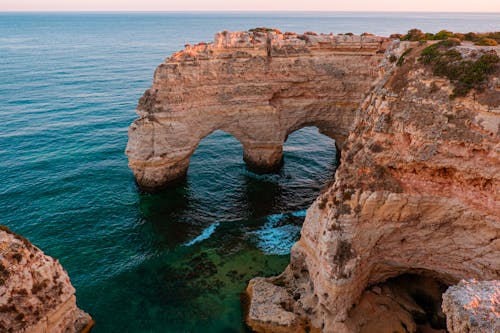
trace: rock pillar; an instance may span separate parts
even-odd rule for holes
[[[249,145],[244,147],[244,154],[243,158],[249,169],[255,172],[260,173],[264,173],[276,171],[282,166],[283,160],[283,146],[274,144],[259,144],[255,145]]]
[[[157,191],[169,185],[185,178],[189,164],[189,156],[185,158],[177,161],[159,160],[157,165],[148,164],[147,168],[143,166],[138,161],[130,160],[129,165],[133,171],[137,184],[142,191],[151,192]]]

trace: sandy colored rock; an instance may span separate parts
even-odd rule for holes
[[[186,174],[190,158],[201,140],[215,130],[222,130],[234,136],[243,145],[243,158],[250,168],[259,172],[273,171],[281,166],[284,144],[289,134],[306,126],[317,126],[321,132],[335,139],[338,147],[342,147],[356,116],[356,110],[374,82],[384,74],[384,53],[389,48],[397,53],[403,50],[386,38],[373,36],[360,36],[304,34],[283,34],[277,31],[263,32],[225,32],[216,34],[214,42],[186,46],[186,49],[173,55],[156,69],[152,85],[141,98],[137,107],[138,119],[129,127],[129,139],[126,151],[130,166],[140,187],[146,190],[154,190],[162,187]]]
[[[147,190],[157,189],[184,175],[189,165],[189,158],[202,138],[218,129],[228,132],[243,144],[245,162],[263,171],[275,168],[281,161],[283,143],[292,131],[311,125],[335,139],[342,156],[334,182],[322,193],[308,210],[299,241],[292,248],[290,266],[277,278],[251,281],[248,289],[250,313],[246,320],[255,331],[301,331],[306,321],[312,330],[341,333],[357,332],[369,326],[385,329],[365,314],[371,308],[395,331],[418,329],[411,323],[405,301],[370,292],[370,288],[407,273],[428,277],[448,286],[464,279],[495,280],[500,276],[500,99],[499,69],[489,77],[482,91],[471,91],[466,97],[450,98],[454,86],[446,79],[435,75],[417,60],[426,44],[394,41],[383,37],[280,33],[272,32],[225,32],[217,34],[213,43],[190,46],[168,59],[157,68],[152,86],[140,100],[137,110],[139,117],[130,127],[127,154],[138,185]],[[469,45],[455,48],[465,57],[482,52],[482,48]],[[400,322],[389,321],[375,304],[388,308]],[[401,61],[391,62],[405,51],[410,50]],[[489,49],[500,53],[499,46]]]
[[[68,275],[56,260],[46,255],[26,239],[11,232],[3,226],[0,231],[0,332],[49,333],[79,333],[89,329],[93,323],[91,317],[76,306],[75,290],[71,284]]]
[[[295,303],[286,290],[267,280],[262,278],[256,278],[251,281],[246,290],[249,300],[245,321],[255,330],[260,332],[295,333],[301,333],[306,332],[306,328],[310,329],[303,317],[294,313],[290,307]]]
[[[448,330],[451,333],[500,333],[500,281],[488,281],[462,280],[458,285],[450,287],[443,296],[443,311],[446,313]]]
[[[475,91],[463,98],[449,99],[452,88],[448,81],[435,76],[416,60],[424,46],[415,45],[402,66],[398,66],[370,92],[360,108],[359,117],[343,147],[341,164],[337,171],[334,184],[323,193],[309,209],[299,240],[292,249],[290,265],[283,275],[284,286],[307,315],[312,324],[326,332],[356,332],[356,320],[352,316],[363,303],[362,295],[368,287],[406,273],[429,276],[447,285],[452,285],[463,279],[495,280],[499,278],[500,264],[500,105],[482,104],[474,98]],[[496,77],[492,75],[483,93],[500,94]]]

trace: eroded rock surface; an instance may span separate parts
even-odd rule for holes
[[[500,333],[500,281],[488,281],[462,280],[458,285],[450,287],[443,296],[443,311],[446,313],[449,333],[460,333],[464,332],[473,333]]]
[[[319,35],[312,33],[301,34],[270,32],[224,32],[216,34],[214,42],[197,44],[173,55],[156,69],[152,86],[141,98],[137,107],[139,118],[130,126],[128,143],[126,151],[130,166],[140,187],[146,190],[157,189],[186,174],[191,156],[201,139],[216,130],[222,130],[231,134],[242,143],[246,164],[256,171],[271,171],[281,166],[283,144],[290,133],[306,126],[317,126],[321,132],[335,139],[338,146],[342,147],[354,122],[359,105],[375,81],[383,75],[384,67],[380,65],[386,58],[384,54],[387,48],[396,48],[388,38],[369,36]]]
[[[463,279],[495,280],[500,278],[500,107],[497,101],[500,91],[498,72],[490,76],[482,92],[472,91],[465,97],[450,99],[452,88],[448,80],[436,76],[417,60],[424,46],[416,43],[403,62],[378,83],[362,104],[356,124],[343,147],[341,164],[337,171],[334,184],[321,195],[308,211],[299,242],[292,248],[290,265],[280,277],[280,287],[287,291],[296,302],[287,308],[310,321],[313,326],[325,332],[358,332],[359,320],[355,315],[360,308],[366,305],[366,289],[390,278],[408,273],[431,277],[446,285],[452,285]],[[406,324],[400,331],[415,332],[415,326]],[[484,102],[484,95],[496,97]]]
[[[417,332],[420,309],[409,298],[382,284],[389,279],[407,274],[430,278],[444,285],[452,285],[463,279],[495,280],[500,278],[500,84],[498,66],[482,85],[482,91],[470,91],[466,97],[450,98],[454,87],[447,78],[434,76],[432,69],[417,61],[426,45],[371,36],[350,36],[282,33],[272,32],[217,33],[214,43],[190,46],[170,58],[156,70],[153,85],[140,100],[137,110],[139,117],[130,127],[127,151],[129,162],[139,185],[145,189],[156,189],[185,174],[192,154],[201,139],[218,128],[229,132],[244,145],[244,158],[250,166],[263,170],[273,169],[280,164],[283,143],[292,131],[314,124],[323,133],[335,139],[341,152],[341,164],[332,183],[309,208],[300,239],[292,249],[290,265],[280,277],[252,280],[247,289],[249,297],[247,323],[258,332],[298,332],[315,331],[344,333],[355,332]],[[482,52],[500,52],[500,47],[483,48],[469,45],[454,47],[463,57],[472,59]]]
[[[76,304],[75,290],[71,284],[68,275],[56,260],[46,255],[24,238],[11,232],[3,226],[0,230],[0,332],[49,333],[75,333],[88,332],[93,323],[89,315],[78,308]]]

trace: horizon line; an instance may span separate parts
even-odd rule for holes
[[[500,14],[500,11],[496,12],[474,11],[433,11],[411,10],[242,10],[223,9],[219,10],[0,10],[0,13],[432,13],[455,14]]]

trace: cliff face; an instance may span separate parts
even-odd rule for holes
[[[190,156],[202,138],[218,128],[230,132],[244,145],[244,158],[250,166],[262,170],[273,169],[280,164],[283,143],[291,132],[305,126],[317,126],[321,132],[335,139],[341,152],[341,164],[336,173],[334,183],[322,193],[308,211],[300,239],[292,249],[290,265],[281,276],[268,279],[257,278],[249,282],[247,322],[257,332],[416,332],[424,316],[436,327],[446,324],[440,308],[442,294],[446,288],[462,279],[496,280],[500,275],[500,72],[496,63],[494,74],[484,75],[485,81],[463,97],[450,98],[455,89],[449,80],[435,75],[440,72],[455,78],[472,69],[483,69],[484,63],[474,63],[484,51],[500,52],[498,47],[457,46],[447,52],[445,57],[464,60],[451,71],[445,64],[437,71],[418,60],[426,46],[416,42],[402,42],[371,36],[302,35],[273,32],[217,33],[214,43],[188,46],[156,69],[153,85],[140,100],[137,111],[140,117],[130,127],[127,155],[138,184],[146,190],[156,189],[185,174]],[[474,75],[459,81],[463,89],[482,76]]]
[[[431,278],[449,286],[463,279],[495,280],[500,278],[500,84],[498,74],[489,77],[482,92],[473,91],[465,97],[450,99],[453,87],[447,79],[437,77],[417,60],[424,47],[415,43],[400,67],[396,66],[363,101],[356,124],[343,147],[341,164],[337,171],[334,184],[319,197],[308,211],[299,242],[293,247],[290,265],[280,277],[266,280],[258,279],[251,282],[247,290],[256,301],[251,303],[247,320],[252,327],[266,327],[271,331],[280,324],[259,315],[259,309],[272,301],[292,319],[288,323],[301,323],[300,332],[308,325],[326,332],[413,332],[417,329],[406,297],[397,303],[391,320],[387,320],[381,327],[373,326],[374,319],[390,307],[371,287],[389,279],[409,273]],[[265,302],[258,295],[267,283],[285,293],[283,299]],[[467,56],[482,51],[471,47],[457,47],[458,51]]]
[[[373,83],[383,75],[384,68],[380,66],[384,59],[385,49],[396,47],[386,38],[370,36],[319,35],[313,33],[299,34],[270,31],[266,32],[224,32],[216,34],[214,42],[197,44],[175,54],[156,69],[152,86],[140,99],[137,109],[139,117],[130,127],[128,144],[126,150],[131,168],[140,187],[146,190],[153,190],[183,176],[187,171],[189,159],[201,139],[216,130],[225,130],[241,142],[244,150],[244,159],[251,168],[258,171],[270,171],[281,166],[283,144],[290,133],[306,126],[317,126],[321,132],[335,139],[339,148],[343,145],[356,116],[356,110]]]
[[[57,261],[46,255],[27,240],[11,232],[4,227],[0,231],[0,332],[52,333],[73,333],[88,332],[92,324],[91,317],[76,306],[75,291],[70,282],[68,275]]]

